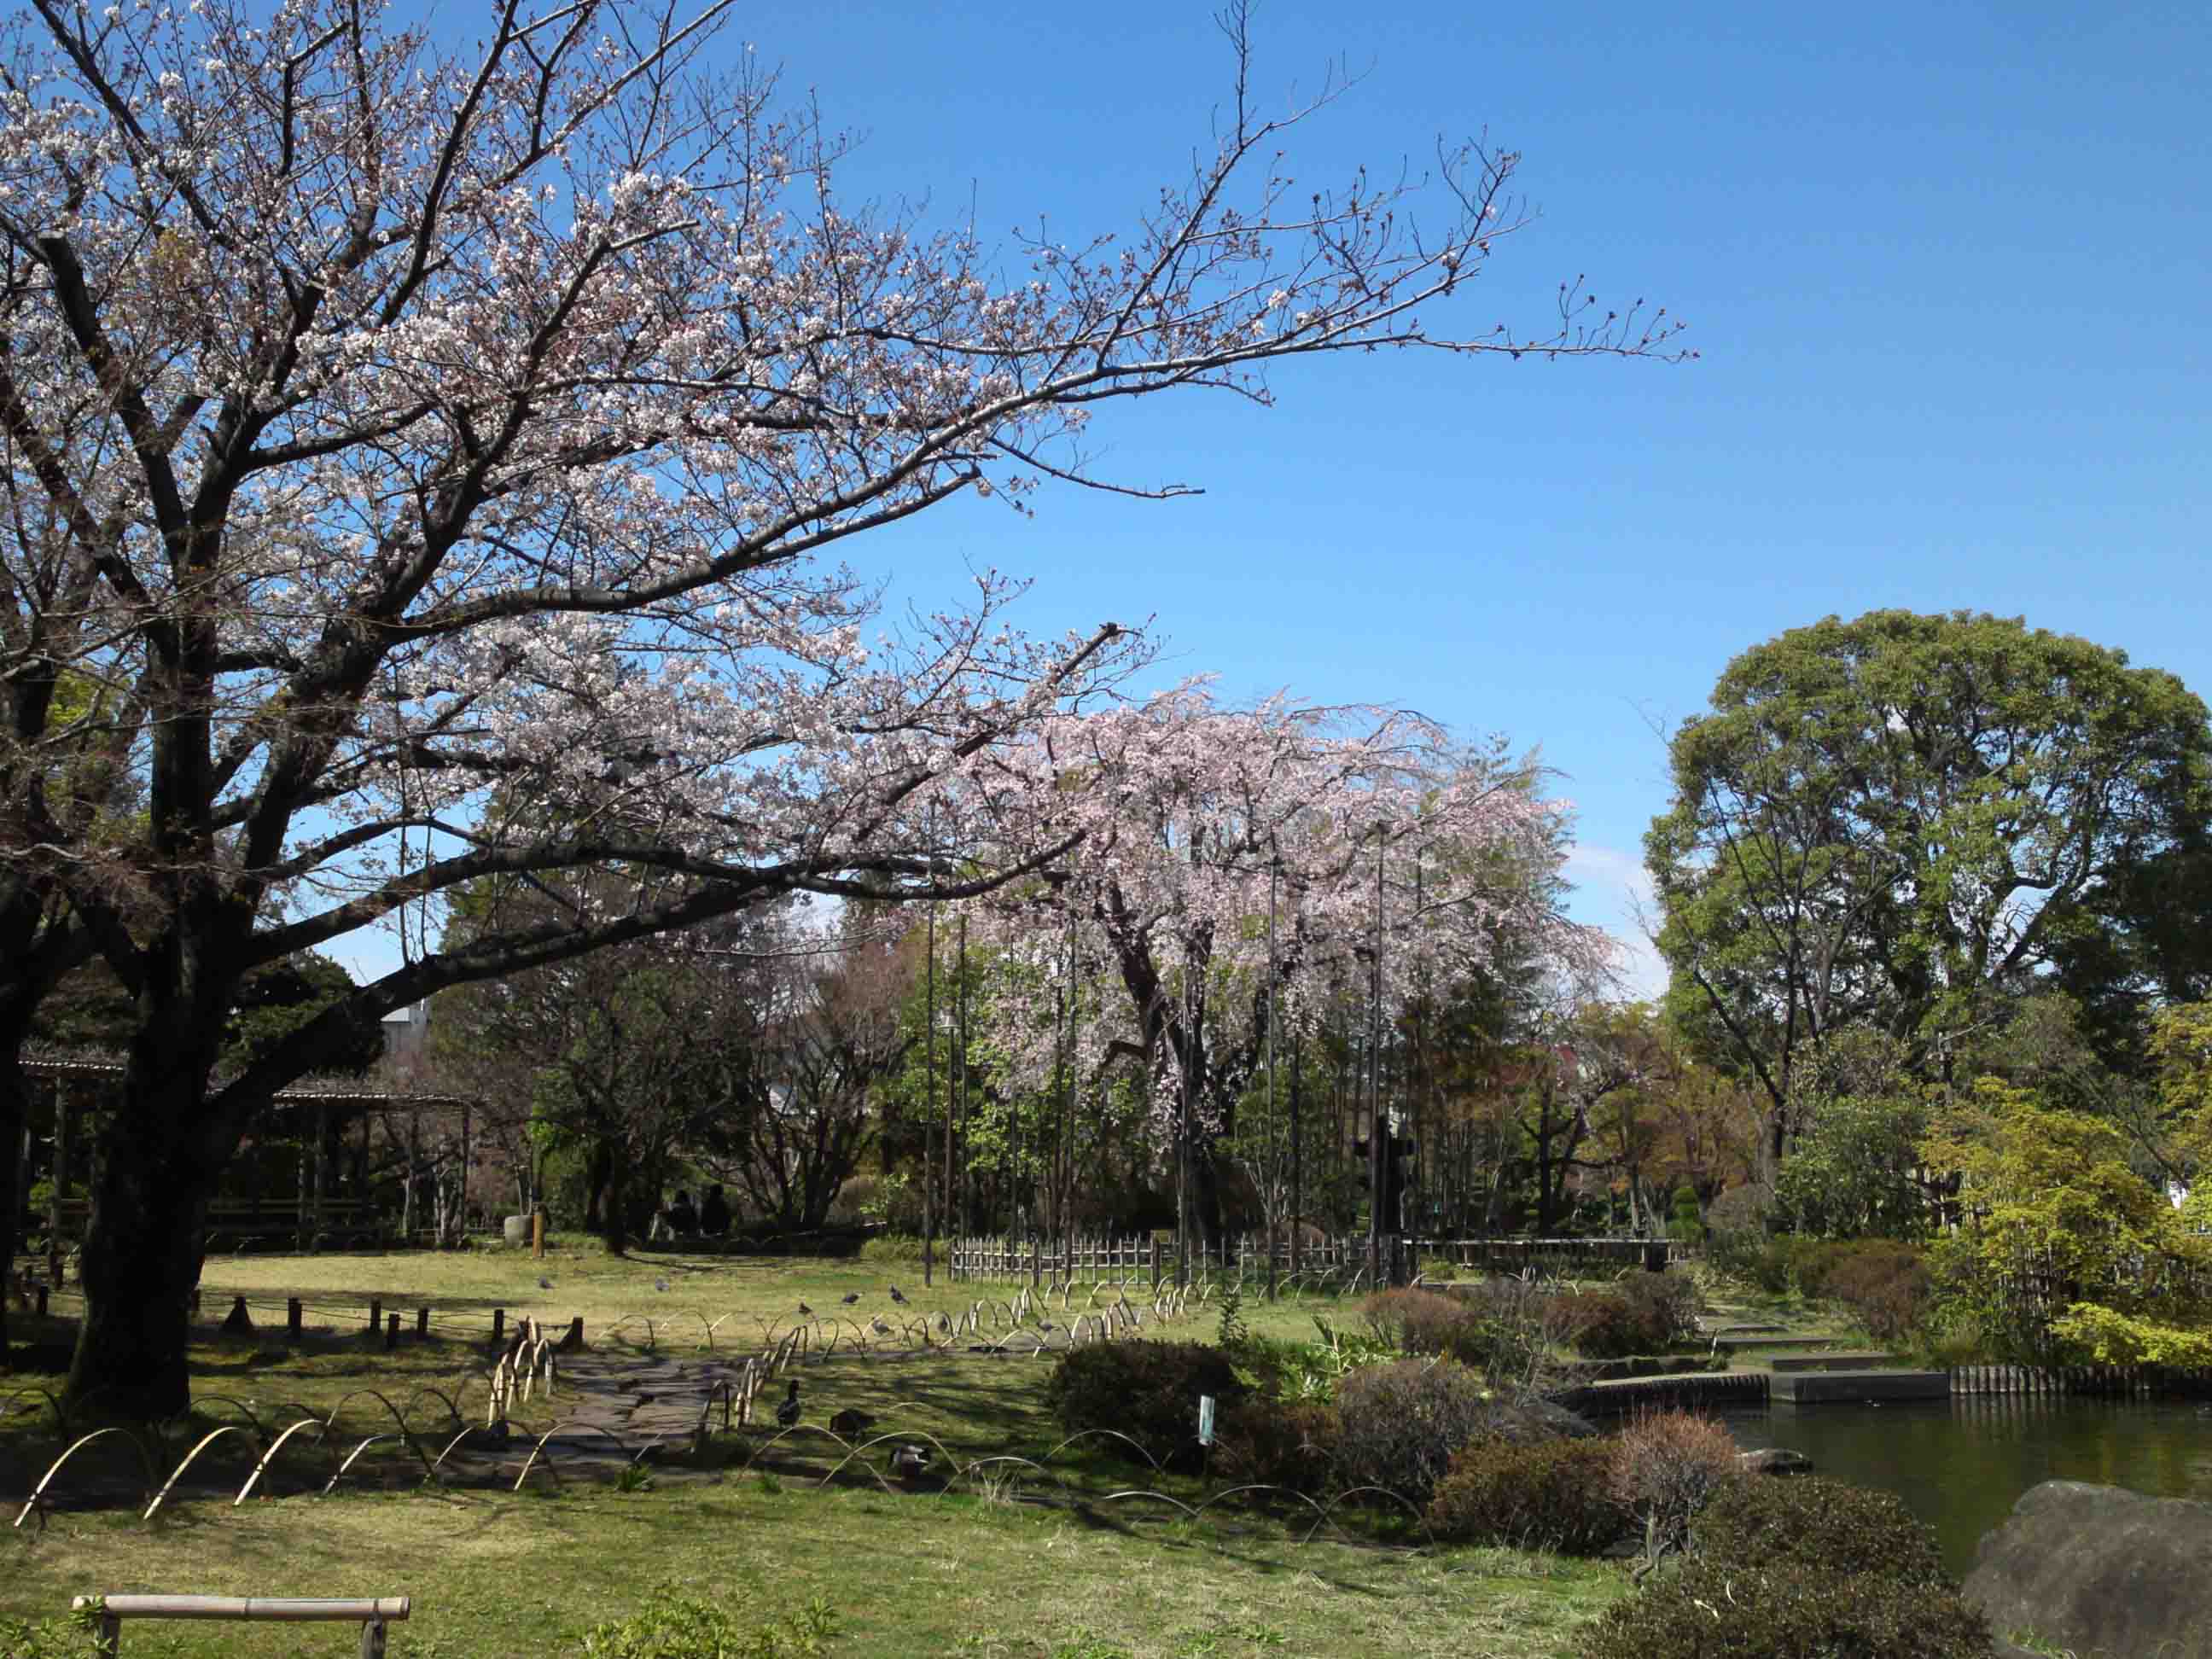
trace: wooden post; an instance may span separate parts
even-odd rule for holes
[[[377,1334],[382,1322],[382,1304],[380,1297],[372,1297],[369,1305],[368,1318],[368,1331],[372,1336]]]
[[[296,1297],[287,1299],[287,1340],[295,1342],[301,1340],[303,1334],[303,1308],[301,1299]]]
[[[1160,1243],[1156,1232],[1151,1240],[1151,1279],[1152,1291],[1156,1297],[1160,1288],[1162,1274],[1162,1255]]]
[[[36,1316],[41,1318],[47,1317],[49,1310],[50,1288],[46,1284],[41,1283],[36,1286],[35,1300],[36,1304],[35,1310]]]
[[[427,1339],[428,1335],[431,1310],[426,1305],[416,1310],[416,1334],[418,1339]]]
[[[384,1346],[387,1352],[396,1348],[400,1329],[400,1314],[395,1310],[389,1314],[386,1331]]]
[[[118,1616],[103,1611],[96,1618],[95,1651],[112,1659],[118,1653],[121,1620]]]
[[[381,1619],[365,1620],[362,1627],[359,1650],[360,1659],[386,1659],[386,1625]]]
[[[1042,1284],[1042,1249],[1041,1236],[1033,1234],[1031,1243],[1030,1285],[1033,1289]]]
[[[542,1260],[544,1255],[544,1217],[542,1210],[534,1210],[532,1213],[532,1230],[533,1254],[536,1258]]]
[[[495,1346],[503,1341],[505,1314],[504,1308],[495,1308],[492,1311],[492,1340]]]
[[[70,1183],[70,1160],[73,1093],[58,1078],[54,1090],[55,1123],[55,1144],[52,1193],[49,1207],[49,1235],[53,1261],[58,1263],[64,1207]],[[58,1273],[52,1275],[58,1284]]]

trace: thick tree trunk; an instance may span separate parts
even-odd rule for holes
[[[0,1213],[0,1274],[11,1273],[18,1243],[19,1206],[16,1200],[21,1177],[19,1162],[25,1128],[30,1120],[29,1079],[20,1064],[21,1042],[0,1032],[0,1193],[6,1195],[4,1213]],[[0,1286],[0,1371],[9,1366],[8,1297]]]
[[[204,1255],[205,1214],[222,1164],[195,1129],[204,1114],[203,1066],[154,1058],[143,1040],[134,1048],[119,1108],[107,1127],[91,1190],[92,1206],[81,1267],[86,1310],[67,1385],[70,1399],[145,1421],[178,1415],[189,1407],[187,1302],[198,1280]]]
[[[613,1140],[603,1140],[594,1152],[592,1165],[603,1184],[600,1219],[601,1236],[608,1253],[617,1257],[625,1255],[630,1239],[629,1220],[630,1164],[624,1148]]]

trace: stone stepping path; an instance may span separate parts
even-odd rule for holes
[[[710,1428],[719,1429],[722,1419],[718,1388],[737,1388],[744,1378],[744,1361],[586,1352],[564,1358],[558,1365],[556,1390],[549,1403],[536,1396],[526,1406],[550,1413],[565,1425],[548,1443],[562,1455],[625,1462],[647,1443],[687,1443],[706,1413]],[[781,1382],[765,1385],[757,1407],[770,1410],[784,1391]]]
[[[1890,1352],[1863,1351],[1813,1354],[1797,1353],[1775,1355],[1768,1363],[1775,1373],[1876,1370],[1900,1365],[1899,1358]]]
[[[1808,1334],[1747,1334],[1714,1336],[1713,1344],[1716,1350],[1734,1353],[1752,1350],[1833,1350],[1843,1339],[1832,1336]]]

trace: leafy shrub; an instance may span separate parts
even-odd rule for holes
[[[1370,1334],[1340,1332],[1317,1315],[1313,1319],[1321,1340],[1306,1345],[1275,1345],[1256,1339],[1250,1352],[1257,1359],[1272,1364],[1274,1374],[1269,1383],[1273,1390],[1298,1400],[1324,1402],[1334,1401],[1344,1378],[1360,1367],[1401,1357],[1396,1347]]]
[[[1509,1278],[1490,1279],[1443,1299],[1459,1314],[1448,1346],[1435,1350],[1481,1372],[1488,1386],[1517,1396],[1544,1392],[1555,1366],[1553,1350],[1564,1341],[1564,1326],[1549,1292],[1528,1281]]]
[[[1254,1395],[1224,1408],[1218,1418],[1211,1472],[1227,1484],[1279,1486],[1313,1497],[1333,1488],[1341,1434],[1340,1420],[1334,1406],[1310,1400],[1274,1401]]]
[[[923,1253],[923,1241],[919,1237],[906,1233],[882,1233],[871,1237],[862,1243],[857,1254],[860,1261],[877,1262],[921,1262]]]
[[[1792,1563],[1841,1574],[1885,1573],[1917,1585],[1942,1586],[1948,1583],[1934,1534],[1894,1495],[1816,1475],[1781,1479],[1744,1479],[1717,1491],[1696,1524],[1694,1545],[1698,1553],[1725,1564],[1774,1566]]]
[[[84,1620],[49,1618],[34,1624],[17,1619],[0,1617],[0,1659],[70,1659],[102,1651],[95,1644],[92,1622]]]
[[[1707,1237],[1707,1229],[1693,1188],[1686,1188],[1675,1194],[1667,1231],[1669,1239],[1689,1245],[1703,1243]]]
[[[1652,1577],[1635,1596],[1616,1603],[1589,1630],[1584,1650],[1593,1659],[1985,1659],[1991,1650],[1988,1622],[1951,1590],[1880,1574],[1842,1574],[1795,1560],[1771,1567],[1748,1566],[1711,1558],[1692,1558],[1675,1571]]]
[[[1764,1183],[1753,1182],[1724,1190],[1706,1207],[1706,1261],[1716,1270],[1768,1287],[1760,1270],[1772,1260],[1767,1226],[1773,1206],[1772,1189]],[[1786,1286],[1778,1284],[1771,1288],[1776,1294]]]
[[[592,1659],[812,1659],[829,1651],[828,1643],[836,1633],[836,1619],[826,1601],[818,1597],[799,1610],[750,1625],[713,1603],[668,1585],[651,1590],[638,1611],[626,1619],[602,1622],[585,1633],[582,1651]]]
[[[1791,1261],[1787,1242],[1755,1232],[1715,1233],[1707,1246],[1706,1259],[1710,1266],[1771,1296],[1784,1296],[1792,1291]]]
[[[1703,1305],[1694,1284],[1685,1273],[1639,1272],[1626,1275],[1616,1283],[1616,1291],[1625,1297],[1657,1340],[1661,1350],[1698,1337],[1698,1317]]]
[[[1562,1294],[1553,1298],[1554,1318],[1564,1340],[1582,1354],[1591,1358],[1618,1358],[1651,1352],[1656,1345],[1648,1340],[1642,1322],[1626,1297],[1609,1292],[1583,1295]]]
[[[1608,1492],[1643,1534],[1647,1562],[1688,1547],[1698,1514],[1722,1489],[1744,1479],[1738,1451],[1727,1429],[1711,1419],[1679,1410],[1643,1413],[1627,1425],[1612,1443]]]
[[[1074,1348],[1061,1357],[1048,1382],[1046,1401],[1069,1433],[1104,1429],[1128,1435],[1156,1458],[1189,1466],[1199,1461],[1196,1430],[1199,1397],[1212,1395],[1221,1407],[1244,1398],[1250,1390],[1237,1375],[1230,1357],[1205,1344],[1130,1340]]]
[[[1825,1278],[1825,1294],[1844,1304],[1877,1340],[1896,1341],[1919,1325],[1929,1310],[1933,1279],[1921,1251],[1910,1244],[1884,1240],[1865,1240],[1854,1244],[1850,1254],[1830,1268]]]
[[[1340,1389],[1339,1409],[1341,1424],[1340,1470],[1346,1486],[1377,1486],[1396,1493],[1417,1506],[1426,1506],[1455,1452],[1483,1432],[1491,1417],[1491,1397],[1478,1373],[1450,1361],[1408,1359],[1364,1367],[1347,1376]]]
[[[1367,1330],[1378,1340],[1407,1355],[1463,1358],[1458,1351],[1466,1336],[1466,1328],[1474,1322],[1468,1310],[1455,1298],[1419,1289],[1392,1289],[1366,1297],[1360,1309]]]
[[[1573,1554],[1591,1554],[1601,1551],[1623,1531],[1623,1511],[1609,1493],[1613,1449],[1603,1440],[1562,1440],[1524,1446],[1489,1440],[1469,1444],[1454,1456],[1429,1508],[1430,1523],[1439,1537],[1459,1541],[1499,1544]]]

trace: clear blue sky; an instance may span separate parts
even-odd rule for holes
[[[1157,505],[1048,489],[1031,520],[964,501],[853,549],[854,564],[923,598],[951,592],[966,562],[1035,575],[1022,620],[1036,630],[1157,616],[1176,672],[1217,671],[1229,692],[1407,702],[1455,726],[1540,747],[1580,811],[1577,914],[1621,932],[1643,830],[1665,799],[1661,730],[1698,709],[1730,655],[1790,626],[1881,606],[1988,610],[2116,647],[2212,695],[2212,626],[2201,551],[2212,504],[2212,325],[2204,306],[2212,258],[2212,15],[2202,5],[1909,4],[1351,8],[1274,0],[1256,13],[1261,107],[1311,91],[1339,58],[1358,82],[1291,139],[1291,170],[1316,185],[1430,161],[1437,137],[1480,134],[1517,151],[1538,222],[1503,244],[1468,301],[1431,320],[1475,332],[1499,320],[1540,331],[1559,281],[1582,274],[1606,304],[1644,295],[1689,319],[1697,363],[1506,362],[1402,355],[1284,368],[1273,411],[1193,392],[1111,410],[1093,433],[1110,477],[1203,484],[1203,498]],[[940,223],[975,215],[991,237],[1048,215],[1056,240],[1125,228],[1206,139],[1231,66],[1206,9],[848,3],[750,14],[737,31],[860,143],[841,177],[844,200],[919,200]],[[392,959],[374,945],[339,954],[365,971]]]

